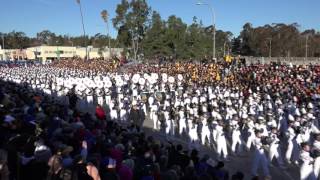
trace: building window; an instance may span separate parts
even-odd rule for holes
[[[45,51],[44,54],[48,54],[48,51]]]

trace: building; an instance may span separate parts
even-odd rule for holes
[[[48,60],[53,60],[61,58],[71,58],[76,56],[76,47],[64,46],[36,46],[38,47],[33,47],[27,48],[28,54],[27,52],[28,58],[29,59],[38,59],[44,62]]]
[[[36,47],[31,47],[26,49],[27,59],[38,59],[45,63],[48,60],[53,60],[63,58],[69,58],[76,57],[85,58],[86,56],[86,52],[88,53],[88,57],[91,58],[109,58],[110,56],[109,49],[107,48],[102,49],[96,48],[91,47],[93,46],[88,46],[87,50],[83,47],[61,46],[38,46]],[[123,50],[124,49],[118,48],[112,48],[110,49],[112,56],[115,56],[120,57]]]
[[[112,56],[115,56],[120,57],[123,50],[122,48],[110,48],[110,53],[108,47],[102,48],[104,49],[96,48],[91,47],[93,46],[88,46],[87,50],[89,59],[90,58],[103,58],[107,59]],[[77,48],[77,56],[81,58],[85,58],[86,54],[86,48],[80,47],[81,48]],[[111,51],[111,56],[110,54]]]
[[[26,60],[28,59],[28,55],[26,54],[28,54],[27,50],[23,49],[1,49],[1,46],[0,48],[0,60],[3,61],[7,61],[22,60]]]

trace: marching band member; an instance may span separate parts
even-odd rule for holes
[[[216,132],[217,130],[216,136],[217,148],[218,158],[221,159],[228,161],[230,161],[227,159],[228,155],[227,146],[225,134],[224,128],[224,124],[222,120],[223,119],[218,119],[218,123],[216,127]]]
[[[89,110],[93,108],[93,102],[94,104],[93,99],[93,89],[89,87],[88,86],[85,92],[86,94],[87,105],[87,109],[89,109]]]
[[[238,152],[241,153],[242,151],[242,144],[240,128],[238,120],[238,118],[235,113],[230,123],[232,131],[232,143],[231,148],[233,153],[235,154],[237,153],[236,146],[237,148],[237,144],[238,146],[239,151]]]
[[[292,115],[289,115],[288,121],[289,119],[288,125],[289,127],[286,133],[287,138],[288,142],[288,144],[286,152],[286,161],[289,163],[291,163],[292,156],[295,151],[296,147],[296,134],[294,129],[293,124],[294,119]]]
[[[261,140],[262,134],[260,130],[256,130],[255,133],[255,138],[253,142],[254,147],[255,149],[253,162],[252,167],[252,173],[256,178],[258,175],[258,168],[261,167],[263,172],[263,175],[267,178],[271,177],[270,176],[270,174],[268,166],[268,161],[266,157],[263,145]]]
[[[184,110],[182,110],[184,109],[180,107],[179,109],[178,107],[179,121],[179,132],[180,136],[183,132],[184,131],[185,131],[187,127],[186,124],[187,119],[186,119]]]
[[[113,100],[112,101],[111,100],[109,104],[110,112],[111,120],[114,121],[118,121],[118,114],[117,110],[116,105]]]
[[[247,119],[247,120],[246,127],[247,125],[249,135],[247,139],[246,146],[249,151],[251,148],[251,144],[252,146],[253,141],[256,137],[255,136],[255,126],[251,115],[251,118]],[[244,115],[244,117],[242,118],[246,119],[245,117],[247,117],[247,115]]]
[[[153,127],[156,131],[157,130],[159,126],[157,125],[159,125],[159,121],[158,117],[159,107],[157,103],[155,102],[151,105],[150,109],[151,107],[151,110],[150,117],[153,122]]]
[[[273,159],[273,158],[277,158],[276,159],[278,163],[281,168],[284,168],[284,164],[280,149],[280,138],[279,140],[278,135],[277,126],[276,128],[275,126],[271,128],[271,132],[269,136],[271,140],[271,143],[269,147],[269,159],[271,163]]]
[[[209,123],[206,117],[204,119],[203,117],[202,123],[203,123],[201,135],[201,141],[204,146],[206,141],[206,139],[207,137],[209,146],[211,142],[211,136],[209,127]]]
[[[300,179],[303,180],[314,180],[316,179],[314,175],[314,165],[313,167],[314,160],[310,155],[310,145],[309,147],[308,143],[302,143],[301,146],[300,159],[302,162],[300,169]]]

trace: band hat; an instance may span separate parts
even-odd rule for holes
[[[316,119],[314,115],[312,113],[308,113],[307,115],[308,119],[311,119],[312,120]]]
[[[310,101],[307,106],[308,109],[313,109],[314,106],[313,105]]]
[[[301,113],[302,115],[306,115],[307,113],[306,109],[304,107],[302,108],[301,109]]]
[[[298,108],[296,108],[295,112],[295,116],[301,116],[301,114]]]
[[[294,121],[295,119],[293,115],[289,114],[288,119],[290,121]]]

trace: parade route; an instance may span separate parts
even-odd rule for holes
[[[245,174],[245,180],[248,180],[252,178],[250,170],[252,165],[253,153],[246,151],[240,156],[236,156],[232,155],[229,162],[225,162],[225,166],[231,175],[239,171]],[[189,144],[187,140],[180,137],[171,137],[167,138],[165,134],[164,134],[159,131],[153,130],[153,122],[150,120],[145,120],[143,126],[144,126],[144,130],[146,134],[154,137],[155,138],[168,145],[167,141],[169,140],[176,144],[181,144],[184,148],[190,152],[193,149],[189,149]],[[298,166],[294,165],[290,166],[286,169],[282,169],[273,164],[273,165],[269,166],[271,175],[273,180],[295,180],[299,179],[299,170]],[[200,145],[199,153],[199,157],[201,157],[205,154],[207,154],[211,157],[216,158],[218,154],[215,152],[216,148],[214,147],[209,147]],[[231,151],[229,143],[228,144],[228,151]]]

